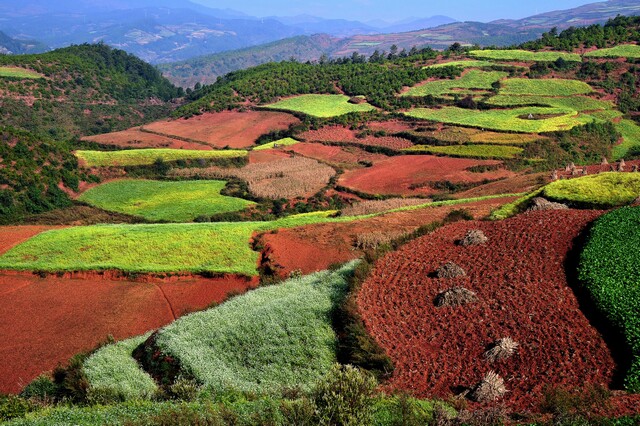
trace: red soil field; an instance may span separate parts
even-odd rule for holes
[[[345,127],[337,126],[327,126],[322,128],[301,133],[297,137],[304,141],[315,142],[339,142],[348,143],[371,146],[379,146],[397,150],[408,148],[414,145],[409,140],[397,137],[386,136],[382,137],[367,136],[363,138],[356,137],[358,132]]]
[[[516,198],[502,198],[458,205],[430,208],[392,213],[377,217],[354,222],[312,225],[290,229],[282,229],[274,233],[264,234],[263,241],[273,263],[280,266],[282,275],[287,276],[291,271],[299,269],[305,274],[327,269],[329,265],[348,261],[362,256],[362,252],[353,248],[354,241],[358,235],[376,232],[394,233],[403,232],[409,233],[421,226],[435,221],[442,220],[453,209],[466,209],[476,218],[482,218],[489,214],[491,210],[514,200]]]
[[[479,197],[491,195],[497,195],[511,193],[520,193],[529,192],[547,183],[551,182],[550,173],[541,173],[527,174],[513,177],[472,188],[468,190],[456,193],[455,198],[461,199]]]
[[[4,253],[13,247],[35,236],[36,235],[48,230],[61,228],[62,227],[50,226],[4,226],[0,228],[0,255]]]
[[[268,163],[281,160],[284,158],[288,158],[291,156],[289,154],[279,149],[270,149],[266,150],[250,151],[248,156],[249,160],[249,164]]]
[[[371,275],[363,285],[357,299],[358,306],[368,330],[385,349],[397,367],[387,386],[412,392],[418,396],[446,398],[478,383],[489,370],[494,370],[504,379],[508,392],[503,399],[507,405],[518,410],[535,410],[546,385],[576,388],[591,384],[609,385],[613,381],[616,364],[604,338],[589,322],[597,314],[587,311],[588,318],[581,309],[581,303],[573,292],[572,266],[565,272],[565,262],[575,239],[602,212],[571,210],[527,213],[502,222],[458,222],[412,242],[378,261]],[[464,286],[477,294],[480,302],[459,307],[434,307],[434,299],[440,292],[455,286]],[[490,364],[483,359],[483,353],[496,339],[510,337],[521,345],[511,358]],[[436,269],[448,261],[456,263],[466,271],[467,276],[449,279],[431,278]],[[485,245],[464,247],[454,243],[470,229],[481,229],[489,239]]]
[[[478,165],[499,165],[501,161],[451,158],[426,155],[409,155],[405,156],[396,156],[376,164],[372,167],[357,170],[347,171],[339,180],[340,185],[363,192],[375,194],[404,195],[429,195],[439,192],[428,185],[434,182],[449,181],[453,183],[480,183],[486,180],[494,180],[517,176],[514,172],[503,169],[481,173],[475,173],[465,170],[470,167]]]
[[[82,140],[93,142],[106,145],[113,145],[125,148],[163,148],[178,149],[201,150],[211,150],[212,148],[206,144],[183,141],[159,135],[140,131],[139,126],[128,130],[86,137],[82,138]]]
[[[371,122],[367,124],[368,128],[374,131],[384,131],[391,134],[396,133],[413,130],[414,126],[410,123],[398,120],[389,120],[391,121],[377,122]]]
[[[357,165],[358,161],[367,161],[376,162],[388,159],[387,155],[370,153],[355,147],[344,147],[325,145],[318,143],[299,143],[285,148],[287,151],[291,151],[309,158],[334,164],[348,166]]]
[[[144,126],[144,129],[165,135],[189,139],[219,148],[227,147],[234,148],[247,148],[253,146],[257,138],[264,134],[277,130],[286,130],[292,124],[300,123],[298,119],[292,115],[278,112],[260,111],[239,112],[235,111],[227,111],[218,113],[207,113],[187,119],[182,119],[156,122]]]
[[[228,292],[242,292],[258,284],[240,277],[229,277],[212,279],[183,277],[179,280],[155,280],[151,282],[134,282],[113,280],[99,275],[84,274],[84,280],[51,276],[43,279],[33,275],[8,272],[0,272],[0,294],[3,302],[0,308],[0,356],[3,361],[0,367],[0,393],[15,393],[39,375],[67,362],[75,354],[92,349],[109,335],[119,340],[135,336],[170,323],[177,317],[186,313],[206,308],[210,303],[224,301]]]

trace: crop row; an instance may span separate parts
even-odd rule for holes
[[[136,166],[151,165],[159,159],[163,161],[170,162],[181,160],[210,159],[233,158],[238,158],[247,156],[248,152],[244,150],[213,150],[209,151],[197,150],[165,149],[135,149],[133,150],[111,151],[100,151],[80,150],[75,152],[76,156],[88,167]]]

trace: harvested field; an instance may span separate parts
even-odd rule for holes
[[[456,193],[455,197],[460,199],[495,195],[507,193],[526,193],[531,191],[550,181],[550,173],[537,173],[535,174],[520,175],[494,182],[472,188],[466,191]]]
[[[345,168],[352,168],[357,165],[361,161],[375,163],[389,158],[382,154],[373,154],[356,147],[346,146],[333,146],[316,143],[299,143],[294,146],[288,147],[286,151],[291,151],[306,157],[315,159],[329,163],[333,165]]]
[[[88,274],[82,279],[51,277],[43,279],[31,274],[0,273],[0,293],[3,303],[0,313],[0,355],[3,361],[0,371],[0,393],[16,393],[38,375],[68,361],[74,354],[91,349],[111,335],[117,339],[128,338],[171,323],[176,317],[192,311],[204,309],[212,303],[224,300],[228,292],[243,292],[257,282],[234,277],[211,279],[185,277],[183,280],[151,283],[110,280]]]
[[[313,195],[327,185],[336,172],[330,167],[311,159],[300,157],[293,157],[287,159],[266,163],[251,164],[240,169],[226,169],[215,167],[200,169],[175,169],[170,172],[170,176],[185,178],[189,177],[212,178],[221,178],[236,177],[246,181],[249,185],[249,189],[255,196],[272,199],[304,197]]]
[[[86,137],[82,138],[82,140],[96,143],[104,145],[113,145],[124,148],[165,148],[195,150],[212,150],[211,146],[201,143],[189,142],[146,132],[141,132],[139,126],[128,130]]]
[[[412,232],[420,226],[443,219],[451,210],[466,209],[477,219],[484,217],[492,210],[505,203],[512,201],[515,197],[484,200],[450,206],[432,207],[392,213],[377,217],[346,223],[332,223],[311,225],[289,229],[281,229],[276,233],[267,233],[262,236],[268,254],[273,264],[281,266],[281,275],[286,276],[292,271],[300,269],[304,274],[327,269],[331,264],[344,262],[362,256],[362,252],[353,248],[359,235],[378,233],[393,235]]]
[[[377,122],[369,122],[367,127],[374,131],[384,131],[388,133],[397,133],[413,129],[413,127],[410,123],[402,121],[396,120],[389,120],[391,121]]]
[[[565,261],[574,240],[602,211],[568,211],[533,212],[500,222],[458,222],[414,241],[378,261],[371,276],[363,285],[358,298],[358,305],[368,330],[387,351],[397,367],[388,387],[413,392],[418,396],[446,398],[460,390],[474,386],[492,369],[506,379],[507,393],[503,399],[510,407],[522,410],[535,409],[545,385],[573,388],[591,384],[609,385],[613,379],[616,363],[602,335],[591,325],[571,287],[575,271],[565,271]],[[435,308],[433,298],[453,285],[464,287],[478,294],[479,303],[456,308]],[[518,351],[508,359],[488,365],[483,354],[491,344],[507,335],[519,343]],[[444,280],[430,277],[437,268],[450,260],[466,270],[467,276]],[[462,247],[455,242],[472,229],[481,229],[489,239],[485,245]]]
[[[380,137],[370,136],[358,137],[358,132],[345,127],[344,126],[327,126],[317,130],[307,131],[297,136],[302,140],[312,142],[337,142],[348,143],[371,146],[378,146],[398,150],[405,149],[414,145],[409,140],[397,137],[385,136]]]
[[[430,185],[437,182],[448,181],[455,184],[468,183],[466,184],[480,183],[486,180],[493,180],[512,177],[516,174],[504,169],[481,173],[472,173],[466,169],[475,166],[484,165],[488,166],[502,164],[498,161],[462,159],[441,157],[429,155],[409,155],[392,157],[387,160],[375,164],[371,167],[347,172],[339,178],[339,184],[348,188],[372,194],[399,195],[429,195],[439,192]]]
[[[160,134],[169,137],[175,136],[199,142],[218,148],[228,147],[233,148],[245,148],[253,146],[256,139],[262,135],[277,130],[286,130],[292,124],[300,123],[298,119],[290,114],[266,111],[251,111],[245,112],[225,111],[217,113],[207,113],[187,119],[182,119],[156,122],[143,126],[145,130]]]
[[[422,198],[393,198],[395,199],[379,200],[370,200],[359,202],[341,210],[341,216],[359,216],[383,212],[408,206],[414,206],[428,203],[431,200]]]
[[[268,163],[281,160],[284,158],[290,158],[289,154],[281,150],[260,150],[256,151],[249,151],[248,157],[249,159],[249,164],[253,164]]]

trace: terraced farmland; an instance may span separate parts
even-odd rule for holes
[[[427,66],[424,68],[430,69],[434,69],[448,67],[459,67],[464,69],[469,68],[475,68],[490,67],[496,65],[495,62],[488,61],[472,60],[460,60],[454,61],[444,62],[432,65]]]
[[[113,151],[98,151],[80,150],[75,152],[76,156],[81,160],[86,167],[102,167],[135,166],[152,165],[159,159],[166,162],[171,162],[181,160],[212,159],[233,158],[239,158],[247,156],[249,152],[242,150],[213,150],[209,151],[197,150],[167,149],[131,149],[133,150]]]
[[[513,49],[515,50],[474,50],[469,52],[470,56],[477,58],[502,61],[548,62],[552,62],[561,58],[567,61],[572,61],[577,62],[581,61],[580,55],[566,52],[545,51],[535,52]]]
[[[536,79],[512,78],[501,81],[500,94],[504,95],[553,96],[558,96],[563,97],[577,95],[582,95],[592,93],[593,89],[587,84],[581,81],[576,80],[558,79]]]
[[[266,108],[296,112],[322,118],[333,117],[356,112],[364,112],[376,110],[375,108],[367,103],[355,104],[349,102],[350,97],[343,95],[324,95],[308,94],[282,100],[278,102],[263,106]]]
[[[414,152],[436,154],[442,154],[453,157],[483,158],[484,159],[504,159],[513,158],[523,152],[522,148],[503,145],[481,145],[466,144],[462,145],[436,146],[419,145],[406,149],[403,151],[414,153]]]
[[[252,150],[256,151],[265,150],[276,148],[279,147],[284,147],[294,145],[300,142],[292,138],[285,138],[276,141],[267,143],[256,147]]]
[[[4,66],[0,66],[0,78],[5,77],[15,78],[22,79],[41,79],[45,77],[42,74],[28,69],[15,67]]]
[[[150,221],[189,222],[200,216],[206,215],[210,216],[216,214],[243,210],[254,203],[242,199],[224,196],[219,193],[227,183],[223,181],[193,181],[167,182],[143,180],[121,180],[103,184],[87,191],[80,196],[80,200],[94,206],[110,211],[114,211],[144,218]]]
[[[461,77],[454,80],[440,80],[428,82],[410,89],[402,95],[411,97],[420,96],[425,96],[429,95],[436,96],[473,93],[463,89],[483,90],[487,91],[491,90],[494,83],[506,77],[509,73],[496,71],[490,71],[470,70]]]
[[[618,45],[611,48],[598,49],[587,53],[584,56],[588,58],[633,58],[635,59],[640,58],[640,45],[632,44],[621,44],[623,45]]]

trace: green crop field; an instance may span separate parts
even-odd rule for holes
[[[343,95],[326,95],[308,94],[286,99],[280,101],[269,105],[265,105],[266,108],[289,111],[298,112],[317,117],[325,118],[338,116],[355,112],[364,112],[376,110],[375,108],[367,103],[359,104],[353,104],[348,102],[350,97]]]
[[[44,78],[44,76],[34,71],[28,69],[13,67],[0,66],[0,77],[6,77],[26,79],[39,79]]]
[[[292,138],[285,138],[279,140],[261,145],[254,148],[252,149],[255,151],[272,149],[276,147],[289,146],[299,143],[300,142]]]
[[[613,146],[613,159],[618,160],[622,158],[628,157],[631,151],[639,152],[640,148],[640,126],[631,120],[625,119],[615,124],[617,130],[619,131],[623,138],[623,142],[619,145]]]
[[[579,277],[590,294],[597,308],[613,326],[622,332],[630,351],[627,356],[632,362],[625,374],[625,386],[628,391],[636,393],[640,392],[640,278],[638,271],[640,260],[640,234],[637,229],[640,224],[640,207],[626,207],[610,213],[598,219],[590,231],[587,242],[580,257],[579,270]]]
[[[426,69],[433,69],[442,68],[446,67],[451,66],[459,67],[464,69],[469,68],[476,68],[496,66],[495,62],[488,61],[472,60],[460,60],[458,61],[453,61],[436,64],[424,67]]]
[[[511,78],[501,82],[500,94],[509,95],[527,95],[532,96],[536,95],[545,96],[570,96],[588,94],[594,91],[589,85],[581,81],[564,79],[537,79]]]
[[[544,187],[543,196],[551,200],[580,206],[608,208],[629,204],[640,196],[640,173],[630,173],[608,172],[574,179],[560,180],[551,183]]]
[[[540,106],[545,106],[571,109],[577,111],[586,111],[609,110],[615,107],[610,101],[604,101],[584,96],[569,96],[565,97],[534,95],[522,95],[502,94],[501,90],[499,94],[487,100],[487,104],[502,107],[527,106],[533,105]]]
[[[521,50],[475,50],[469,52],[470,56],[477,58],[506,61],[514,61],[553,62],[560,58],[568,61],[581,62],[581,55],[564,52],[555,52],[551,51],[537,52],[533,52]]]
[[[120,180],[102,184],[87,191],[78,199],[101,209],[142,217],[150,221],[189,222],[202,215],[209,215],[242,210],[255,203],[238,198],[224,196],[219,193],[227,183],[223,181],[186,181],[174,182],[143,180]]]
[[[233,299],[216,308],[186,316],[167,326],[158,333],[156,341],[158,347],[163,353],[179,360],[182,368],[194,375],[197,380],[216,391],[235,390],[263,393],[274,393],[286,388],[298,387],[307,391],[328,371],[336,360],[336,336],[331,324],[331,314],[344,297],[347,287],[347,277],[352,273],[355,266],[353,262],[334,272],[327,271],[288,281],[276,286],[264,287]]]
[[[591,117],[577,114],[575,110],[564,108],[525,107],[507,110],[472,110],[455,107],[445,107],[440,109],[416,108],[404,114],[408,116],[424,120],[502,131],[509,131],[525,133],[539,133],[566,130],[593,121]],[[529,114],[535,115],[551,115],[562,114],[558,116],[542,119],[527,119]]]
[[[435,146],[420,145],[416,145],[410,148],[403,150],[409,152],[416,152],[436,154],[443,154],[454,157],[482,158],[483,159],[504,159],[513,158],[521,153],[524,149],[505,145],[466,144],[464,145]]]
[[[584,56],[586,57],[601,58],[616,58],[620,57],[629,58],[633,58],[635,59],[640,58],[640,45],[628,44],[623,44],[611,48],[607,48],[601,49],[586,53]]]
[[[454,90],[456,89],[468,89],[491,90],[492,84],[509,75],[505,72],[491,71],[491,72],[476,70],[471,70],[465,74],[460,78],[453,80],[441,80],[429,82],[412,88],[401,96],[410,96],[414,97],[431,95],[438,96],[457,93],[462,94],[470,94],[474,92]]]
[[[168,162],[183,160],[234,158],[244,157],[249,153],[244,150],[193,150],[171,149],[137,149],[133,150],[111,151],[101,151],[79,150],[74,153],[88,167],[132,166],[136,166],[151,165],[159,159]]]
[[[133,350],[141,344],[149,337],[150,333],[136,337],[103,347],[90,356],[84,363],[83,368],[90,385],[88,391],[90,395],[109,394],[123,400],[137,400],[150,399],[158,392],[158,386],[152,377],[142,369],[132,355]]]

